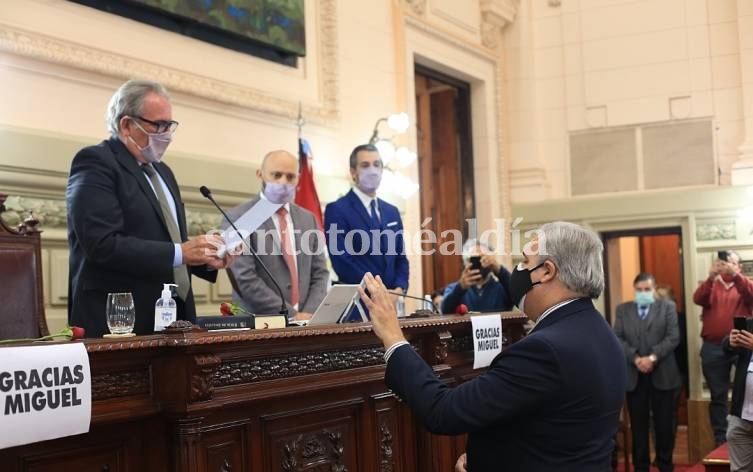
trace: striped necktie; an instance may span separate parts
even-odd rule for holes
[[[170,208],[167,198],[163,190],[160,180],[151,164],[145,164],[140,167],[147,175],[153,187],[161,208],[163,217],[171,239],[174,244],[182,244],[179,228]],[[190,286],[190,279],[186,265],[184,264],[173,268],[174,276],[174,281],[177,285],[177,294],[185,302]]]

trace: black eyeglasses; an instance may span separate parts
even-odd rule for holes
[[[170,121],[159,120],[157,121],[153,121],[137,115],[136,118],[144,122],[154,126],[156,129],[156,133],[163,133],[168,132],[173,133],[176,129],[179,124],[177,121],[170,120]]]

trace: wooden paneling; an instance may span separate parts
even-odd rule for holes
[[[682,265],[682,258],[679,234],[667,234],[663,235],[641,236],[641,257],[643,270],[653,274],[658,286],[669,285],[672,289],[678,312],[685,313]]]
[[[469,114],[468,85],[446,78],[440,78],[438,73],[416,70],[415,80],[418,141],[418,155],[421,208],[421,222],[431,217],[431,222],[422,228],[430,230],[437,236],[436,244],[426,244],[422,247],[426,252],[435,249],[434,253],[421,258],[424,294],[441,289],[449,283],[458,279],[462,266],[459,248],[452,244],[467,236],[466,218],[475,218],[474,186]],[[449,250],[450,254],[441,254],[443,245]],[[459,238],[455,237],[457,230],[463,235]]]
[[[383,349],[367,323],[239,332],[176,332],[118,340],[85,340],[92,372],[92,429],[88,434],[0,450],[3,471],[92,471],[201,472],[346,470],[353,472],[413,472],[450,471],[464,447],[464,438],[431,435],[414,421],[408,408],[388,391],[384,383]],[[448,384],[456,384],[479,375],[472,367],[469,317],[446,316],[401,321],[408,341]],[[503,313],[505,337],[512,343],[521,338],[525,319],[520,313]]]

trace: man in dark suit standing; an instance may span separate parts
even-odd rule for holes
[[[753,352],[753,319],[747,317],[744,330],[741,326],[732,329],[730,333],[723,341],[723,346],[725,350],[732,352],[738,355],[735,367],[735,374],[730,413],[727,418],[728,422],[728,428],[726,434],[729,448],[730,470],[732,472],[753,470],[753,382],[749,378],[753,378],[753,364],[750,359]]]
[[[329,273],[324,252],[324,237],[313,213],[293,203],[299,174],[298,158],[286,151],[278,150],[266,154],[256,175],[262,182],[262,191],[259,196],[228,211],[231,219],[236,220],[263,199],[282,205],[277,212],[265,221],[258,230],[250,235],[248,243],[268,268],[282,288],[291,320],[306,320],[311,318],[314,312],[326,295],[329,282]],[[274,283],[258,265],[256,259],[251,254],[239,256],[230,269],[234,283],[233,299],[251,312],[261,314],[276,313],[280,307],[280,298]]]
[[[403,225],[398,209],[394,206],[377,197],[376,192],[381,182],[383,164],[377,148],[372,145],[358,145],[350,155],[350,174],[355,185],[347,194],[326,207],[324,217],[331,262],[340,282],[350,284],[359,284],[367,271],[380,276],[388,289],[402,293],[408,288],[409,267],[404,248]]]
[[[679,343],[679,331],[675,303],[669,300],[655,299],[655,279],[650,273],[639,273],[634,280],[635,300],[618,305],[614,330],[623,347],[627,368],[627,398],[632,434],[634,467],[636,472],[648,472],[650,467],[649,432],[652,415],[656,434],[656,466],[663,472],[673,471],[672,454],[674,446],[675,396],[682,383],[673,351]]]
[[[179,123],[173,120],[169,96],[161,84],[149,81],[134,80],[124,83],[115,93],[108,104],[107,123],[111,137],[98,144],[80,150],[73,159],[66,194],[68,214],[69,266],[69,293],[68,324],[84,327],[88,337],[99,337],[107,333],[105,306],[108,292],[131,292],[134,299],[136,318],[134,330],[135,334],[150,334],[154,328],[154,303],[160,297],[163,282],[178,284],[176,298],[178,318],[194,322],[196,315],[190,280],[192,274],[213,282],[216,278],[216,269],[225,268],[232,258],[219,259],[211,254],[216,252],[216,247],[203,235],[188,240],[184,207],[176,180],[171,170],[161,159]]]
[[[541,226],[524,251],[524,259],[511,274],[510,294],[515,304],[536,324],[528,336],[507,348],[493,360],[487,372],[454,388],[445,385],[407,342],[403,335],[389,296],[382,282],[369,274],[366,278],[369,296],[361,289],[361,298],[371,312],[373,328],[384,344],[387,365],[385,379],[388,387],[408,403],[415,417],[432,432],[439,434],[468,434],[467,451],[458,461],[455,470],[475,472],[521,471],[600,472],[611,469],[611,458],[625,386],[625,364],[619,341],[592,302],[603,290],[602,243],[596,234],[572,223],[555,222]]]

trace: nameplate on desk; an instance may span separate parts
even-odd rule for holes
[[[245,329],[253,328],[252,315],[235,315],[233,316],[198,316],[196,325],[208,330],[212,330]]]
[[[223,316],[198,316],[196,325],[208,330],[229,330],[236,329],[240,330],[247,329],[260,329],[283,328],[286,326],[286,317],[283,315],[276,314],[274,315],[245,315]]]
[[[256,314],[258,315],[254,315],[254,329],[264,329],[285,328],[287,320],[286,316],[278,314],[266,315],[260,315]]]
[[[475,315],[471,317],[473,342],[474,348],[474,360],[473,369],[489,366],[491,362],[502,350],[502,333],[501,318],[499,313],[484,315]]]
[[[91,416],[91,375],[88,355],[84,344],[79,342],[65,344],[4,347],[0,351],[3,360],[0,370],[0,449],[89,432]]]

